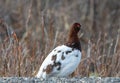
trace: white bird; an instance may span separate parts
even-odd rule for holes
[[[78,23],[74,23],[70,28],[70,30],[67,41],[64,45],[59,46],[52,50],[52,52],[46,57],[41,66],[36,76],[37,78],[41,78],[46,79],[53,76],[58,77],[67,77],[75,71],[75,70],[78,66],[80,62],[81,58],[81,47],[80,42],[78,37],[78,33],[80,30],[81,25]]]

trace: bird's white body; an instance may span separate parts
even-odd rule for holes
[[[78,66],[80,62],[81,58],[81,54],[80,50],[66,46],[67,45],[62,45],[57,47],[45,58],[45,59],[42,64],[36,76],[36,77],[46,79],[46,78],[54,76],[59,77],[66,77],[73,73]]]

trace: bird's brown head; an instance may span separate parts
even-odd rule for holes
[[[81,25],[79,23],[75,23],[71,26],[69,34],[69,37],[73,37],[77,36],[78,32],[80,31]]]
[[[74,23],[70,28],[70,30],[68,36],[67,42],[66,45],[70,47],[76,48],[80,50],[81,50],[80,42],[78,36],[78,32],[80,31],[81,27],[82,26],[78,23]]]
[[[78,23],[74,23],[71,27],[71,28],[70,32],[75,34],[76,32],[76,34],[80,31],[81,25]]]

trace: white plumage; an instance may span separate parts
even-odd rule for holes
[[[68,39],[65,45],[62,45],[57,47],[46,57],[41,66],[36,76],[36,77],[45,79],[49,77],[55,76],[56,77],[66,77],[73,73],[78,66],[80,62],[81,58],[81,47],[79,39],[77,35],[80,29],[81,25],[79,23],[75,23],[71,26],[69,34],[67,39]]]
[[[46,77],[56,76],[59,77],[65,77],[69,75],[74,72],[75,68],[76,69],[80,62],[81,57],[81,53],[80,50],[76,49],[63,45],[61,46],[59,46],[54,49],[46,58],[42,64],[37,75],[36,76],[36,77],[41,78],[41,77],[45,79],[46,79]],[[55,65],[55,63],[59,63],[59,65],[55,66],[52,67],[54,68],[49,68],[53,70],[50,70],[51,72],[47,74],[47,73],[48,72],[44,71],[47,67],[49,65]],[[53,60],[52,59],[53,56],[56,56],[56,60],[55,61]]]

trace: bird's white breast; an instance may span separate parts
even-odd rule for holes
[[[80,50],[78,50],[74,48],[69,47],[64,45],[60,46],[59,46],[54,49],[46,58],[43,62],[37,75],[35,76],[37,77],[41,77],[45,78],[51,76],[55,76],[62,77],[70,75],[73,71],[74,72],[78,65],[79,65],[81,57],[81,53]],[[48,72],[48,71],[50,68],[51,70]]]

